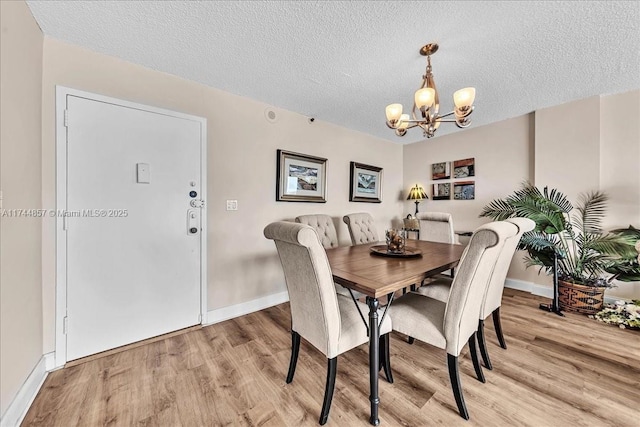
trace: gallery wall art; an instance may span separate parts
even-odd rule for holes
[[[276,201],[299,202],[318,202],[322,203],[326,202],[326,169],[327,159],[278,149],[277,154]]]

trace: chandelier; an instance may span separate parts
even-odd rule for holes
[[[407,114],[403,114],[402,104],[391,104],[386,107],[387,126],[395,130],[396,135],[404,136],[407,130],[418,126],[422,129],[425,137],[431,138],[442,122],[453,122],[460,128],[467,128],[472,123],[468,117],[474,109],[473,104],[475,97],[475,88],[469,87],[458,90],[453,94],[454,104],[454,110],[446,114],[439,115],[439,98],[432,72],[431,57],[438,49],[438,44],[430,43],[420,48],[420,54],[427,57],[427,65],[421,88],[415,92],[414,101],[411,117]],[[453,119],[444,119],[453,115]]]

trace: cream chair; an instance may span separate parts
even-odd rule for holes
[[[459,241],[454,231],[452,215],[448,213],[440,212],[424,212],[416,214],[420,224],[420,231],[419,238],[420,240],[437,242],[442,243],[459,244]],[[436,279],[446,278],[445,274],[439,274],[433,278]],[[451,269],[449,276],[453,277],[455,273],[455,269]]]
[[[337,295],[334,290],[332,272],[324,249],[315,230],[307,225],[290,222],[275,222],[268,225],[264,230],[265,237],[274,241],[282,264],[290,299],[292,344],[291,358],[286,382],[291,383],[294,378],[301,336],[326,356],[328,363],[324,400],[319,422],[322,426],[327,421],[331,404],[337,368],[337,356],[368,341],[367,329],[353,301],[343,296]],[[392,381],[388,360],[388,334],[391,330],[391,319],[386,315],[380,327],[380,346],[387,379]],[[365,304],[356,301],[363,313],[369,309]]]
[[[459,243],[454,232],[452,216],[448,213],[440,212],[424,212],[417,214],[417,217],[420,221],[420,240],[454,244],[455,243]]]
[[[447,303],[416,293],[410,293],[391,305],[389,313],[393,320],[393,329],[427,343],[446,350],[449,374],[453,392],[460,415],[465,419],[469,419],[461,388],[458,366],[458,358],[464,345],[468,342],[476,375],[479,381],[485,382],[476,349],[475,333],[478,326],[477,319],[489,280],[505,240],[517,234],[517,227],[507,222],[494,222],[482,226],[476,230],[462,256],[458,268],[458,272],[451,285],[451,290]]]
[[[500,315],[500,309],[505,282],[509,267],[523,233],[533,230],[536,222],[526,218],[512,218],[505,221],[515,224],[518,229],[517,234],[506,240],[491,276],[482,304],[479,318],[478,331],[478,339],[480,350],[485,366],[491,370],[492,366],[486,347],[484,332],[484,319],[492,315],[495,331],[501,347],[507,349],[501,326]],[[447,301],[452,283],[450,279],[439,279],[418,290],[418,293],[442,301]]]
[[[343,216],[343,221],[348,227],[352,243],[352,245],[357,245],[374,243],[379,241],[378,233],[375,224],[373,217],[368,213],[354,213]]]
[[[311,214],[307,215],[300,215],[295,218],[295,222],[303,224],[309,225],[315,229],[320,239],[322,246],[326,249],[340,246],[339,245],[336,228],[335,227],[333,221],[329,215],[321,214]]]
[[[333,221],[329,215],[321,214],[311,214],[307,215],[302,215],[295,218],[295,222],[308,225],[315,229],[320,239],[322,246],[326,249],[338,247],[339,245],[336,228],[335,227]],[[349,290],[338,284],[335,284],[336,293],[349,297],[351,296]],[[365,296],[364,294],[352,290],[353,296],[355,299],[359,299]]]

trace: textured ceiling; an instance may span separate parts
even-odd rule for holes
[[[241,1],[27,1],[45,35],[276,106],[396,142],[409,143],[424,139],[417,128],[401,139],[385,126],[384,109],[388,103],[399,102],[410,109],[426,63],[417,50],[427,42],[439,42],[440,48],[431,61],[443,112],[451,110],[453,91],[466,86],[476,86],[477,93],[472,127],[507,119],[539,109],[595,95],[610,94],[640,88],[640,2],[575,2],[529,1],[497,2]],[[460,131],[452,124],[443,124],[436,134]]]

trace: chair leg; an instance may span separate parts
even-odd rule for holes
[[[451,384],[454,396],[459,412],[460,416],[466,420],[470,419],[463,397],[459,375],[458,362],[458,357],[454,356],[450,354],[447,354],[447,363],[449,374]]]
[[[390,345],[390,338],[389,333],[380,336],[380,352],[379,350],[380,357],[379,357],[381,368],[383,367],[386,378],[389,383],[394,383],[390,362],[390,353],[389,349]]]
[[[322,425],[326,424],[328,418],[332,400],[334,390],[336,373],[337,371],[337,357],[328,360],[327,374],[324,399],[323,405],[319,421],[319,424]]]
[[[471,356],[474,368],[477,378],[480,382],[484,383],[486,382],[481,366],[479,358],[477,353],[476,340],[476,335],[475,333],[470,336],[468,342]]]
[[[295,373],[299,351],[300,345],[300,335],[296,332],[292,330],[292,343],[291,356],[288,374],[287,376],[286,383],[288,384],[292,382]]]
[[[484,331],[484,320],[479,320],[477,335],[479,348],[484,364],[487,369],[492,370],[492,365],[487,351],[485,338]]]
[[[494,326],[496,333],[497,337],[501,347],[506,350],[507,346],[503,335],[501,324],[500,315],[500,307],[497,308],[497,309],[493,311],[492,315]]]

